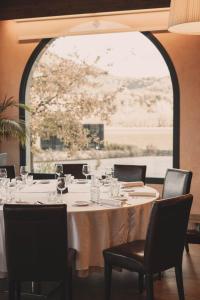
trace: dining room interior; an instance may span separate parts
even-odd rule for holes
[[[0,255],[0,300],[53,299],[88,299],[185,300],[199,300],[200,260],[200,200],[199,144],[200,108],[198,104],[200,89],[200,5],[198,0],[144,0],[126,1],[102,0],[90,1],[38,0],[32,1],[15,0],[0,2]],[[11,133],[5,131],[3,119],[21,120],[22,131]],[[3,105],[10,101],[10,106],[3,113]],[[65,284],[61,285],[56,282],[64,280]],[[25,129],[25,137],[20,133]]]

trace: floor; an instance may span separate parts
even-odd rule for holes
[[[200,300],[200,245],[190,245],[190,255],[187,255],[184,251],[183,273],[184,271],[184,281],[186,300]],[[137,276],[134,274],[126,271],[120,272],[114,271],[113,276],[112,296],[112,300],[145,300],[145,292],[141,295],[138,294],[137,285]],[[99,273],[95,273],[87,278],[74,278],[74,291],[73,300],[104,300],[103,292],[104,288],[103,279],[103,274]],[[176,286],[175,277],[173,270],[170,270],[165,273],[161,281],[156,279],[154,285],[155,296],[155,300],[178,300],[177,290]],[[6,287],[6,282],[1,282],[0,288],[2,291],[0,295],[0,300],[7,300],[7,293],[3,291]],[[36,297],[24,295],[22,300],[40,300],[47,299],[46,297]],[[58,300],[60,296],[53,294],[47,298],[48,300]],[[48,290],[49,286],[44,284],[44,288]]]

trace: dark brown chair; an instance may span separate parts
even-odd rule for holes
[[[20,283],[24,281],[40,282],[41,281],[55,281],[62,282],[63,290],[63,296],[68,296],[67,299],[71,299],[72,293],[72,271],[75,260],[75,249],[68,249],[67,238],[67,210],[66,205],[42,205],[38,206],[32,205],[4,205],[5,239],[9,287],[9,300],[15,299],[15,294],[17,295],[17,299],[20,300]]]
[[[83,164],[79,163],[81,164],[62,164],[63,166],[63,173],[66,174],[71,174],[76,179],[85,179],[85,177],[82,173],[82,169],[83,165],[88,164],[86,163],[81,163]]]
[[[33,180],[51,180],[56,178],[56,174],[52,173],[30,173],[28,174],[33,176]]]
[[[190,193],[190,189],[192,177],[192,172],[190,171],[178,169],[168,169],[166,173],[165,179],[164,181],[162,197],[163,199],[182,195]],[[186,238],[185,245],[186,252],[189,253],[189,249],[188,240],[190,240]]]
[[[110,291],[112,271],[113,267],[117,267],[124,268],[146,276],[147,300],[153,300],[153,274],[175,267],[177,285],[179,297],[180,300],[184,300],[184,292],[182,274],[182,258],[186,233],[193,196],[189,194],[182,196],[163,200],[159,200],[155,202],[152,210],[146,238],[146,241],[140,240],[134,241],[107,249],[103,251],[105,266],[105,299],[110,300]]]
[[[3,165],[5,166],[0,166],[0,168],[5,168],[7,171],[7,178],[13,179],[14,177],[15,179],[15,169],[14,165]]]
[[[191,214],[190,217],[189,222],[190,222],[195,225],[194,229],[189,229],[187,230],[186,241],[185,248],[188,254],[189,252],[189,244],[200,244],[200,215],[198,214]]]
[[[116,179],[117,177],[119,181],[124,181],[128,182],[133,181],[143,181],[145,184],[146,172],[146,166],[144,165],[125,165],[115,164],[114,167],[114,176]]]
[[[178,169],[168,169],[166,173],[165,179],[164,181],[162,197],[163,199],[168,198],[174,197],[182,195],[187,194],[190,192],[190,189],[192,177],[192,172],[190,171]]]

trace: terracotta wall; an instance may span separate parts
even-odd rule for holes
[[[17,101],[19,98],[19,88],[24,68],[29,57],[35,47],[38,43],[18,43],[18,41],[15,23],[12,21],[2,21],[0,24],[0,87],[0,100],[6,96],[8,97],[13,96]],[[7,152],[8,154],[10,164],[15,164],[17,170],[19,163],[19,146],[18,142],[11,140],[0,143],[0,152]],[[14,117],[18,117],[18,112],[15,108],[15,110],[10,111],[10,115]]]
[[[177,72],[180,86],[181,96],[181,114],[180,127],[181,131],[180,142],[180,167],[186,169],[191,169],[193,172],[192,190],[190,191],[194,194],[194,198],[193,212],[200,212],[200,201],[199,197],[200,189],[200,157],[199,153],[200,135],[200,106],[198,102],[200,93],[200,58],[199,54],[200,44],[200,36],[184,36],[167,33],[161,33],[155,35],[167,50],[173,62]],[[14,21],[2,21],[0,24],[0,39],[1,43],[0,52],[0,100],[4,95],[13,96],[18,100],[20,82],[23,71],[27,61],[30,55],[37,44],[33,42],[19,43],[17,39],[17,34]],[[18,142],[11,141],[0,145],[0,152],[7,151],[10,158],[10,163],[15,163],[19,164],[19,151]],[[16,112],[11,113],[16,115]]]
[[[190,36],[167,33],[157,34],[156,36],[168,52],[174,64],[178,77],[180,88],[180,168],[193,170],[193,175],[191,191],[194,196],[194,201],[192,211],[200,213],[200,154],[199,156],[200,144],[200,57],[199,53],[200,47],[200,36]]]

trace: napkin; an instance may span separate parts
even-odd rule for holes
[[[129,196],[137,196],[152,197],[156,197],[156,192],[150,191],[132,191],[134,192],[131,192],[130,191]]]
[[[136,181],[134,182],[125,182],[122,184],[122,188],[125,188],[138,187],[144,186],[144,182],[140,181]]]
[[[114,200],[108,199],[101,199],[100,202],[100,204],[113,207],[121,207],[122,206],[121,201],[117,200],[112,199]]]

